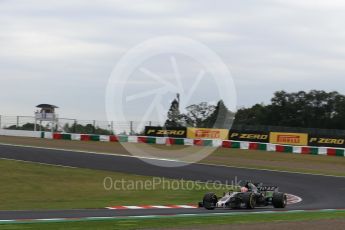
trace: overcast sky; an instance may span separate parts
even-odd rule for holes
[[[128,1],[36,0],[17,1],[13,0],[0,0],[0,51],[1,101],[0,114],[9,115],[32,115],[35,105],[41,103],[51,103],[60,107],[60,116],[87,119],[106,119],[105,108],[105,90],[113,69],[126,52],[144,41],[160,36],[180,36],[192,39],[205,45],[219,56],[229,69],[234,79],[237,93],[237,106],[248,106],[261,102],[268,103],[274,91],[279,90],[292,91],[318,89],[329,91],[335,90],[345,94],[345,1],[339,0],[271,0],[252,1],[248,0],[234,1],[229,0],[167,1]],[[176,62],[180,67],[182,76],[191,83],[197,78],[198,68],[188,58],[176,56]],[[172,71],[169,66],[169,56],[163,56],[145,64],[163,78],[171,76]],[[200,89],[190,102],[194,103],[204,100],[213,101],[217,100],[216,93],[206,92],[205,87],[210,83],[206,80],[200,85]],[[148,91],[147,81],[143,78],[125,92]],[[128,116],[132,119],[140,116],[146,105],[129,106]],[[164,97],[163,110],[168,108],[173,95],[171,92]],[[140,78],[140,71],[132,75]]]

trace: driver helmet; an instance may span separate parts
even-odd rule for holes
[[[241,192],[243,193],[248,192],[248,188],[244,187],[241,187]]]

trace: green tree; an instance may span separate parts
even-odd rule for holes
[[[27,123],[21,126],[19,126],[13,125],[6,128],[4,129],[17,130],[22,130],[33,131],[35,126],[35,124],[33,123]],[[36,126],[37,130],[41,130],[44,131],[49,129],[45,129],[47,128],[38,124]]]
[[[164,126],[167,127],[179,127],[183,126],[183,118],[181,114],[180,113],[179,106],[179,102],[175,99],[174,99],[171,104],[170,108],[167,115],[167,119]]]
[[[228,110],[223,101],[224,100],[220,100],[217,104],[212,114],[211,114],[207,117],[203,123],[202,127],[213,128],[223,128],[227,129],[230,128],[233,122],[235,114],[232,112]]]
[[[266,106],[262,104],[257,104],[250,108],[243,108],[238,110],[235,116],[235,123],[236,125],[240,124],[245,125],[255,125],[265,123],[266,120],[269,115],[268,110]]]
[[[187,113],[183,115],[183,118],[186,122],[187,126],[194,127],[198,127],[200,128],[207,127],[207,123],[206,121],[214,112],[216,108],[216,106],[208,104],[207,102],[200,102],[202,103],[190,105],[186,108],[187,112]]]
[[[310,128],[341,129],[345,129],[345,96],[340,94],[337,92],[328,92],[316,90],[313,90],[309,92],[301,91],[293,93],[288,93],[284,91],[279,91],[275,93],[269,105],[257,104],[249,108],[244,108],[239,110],[236,115],[235,122],[236,125],[242,124],[249,125],[261,125],[284,126]]]
[[[77,123],[72,123],[74,124],[70,126],[67,124],[65,124],[63,129],[65,133],[66,132],[71,133],[91,134],[107,135],[111,135],[112,133],[112,132],[106,129],[103,129],[97,126],[96,127],[91,124],[82,125]]]

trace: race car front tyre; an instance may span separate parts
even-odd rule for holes
[[[285,208],[287,204],[287,195],[284,193],[279,192],[275,192],[273,195],[272,202],[274,208]]]
[[[205,194],[205,195],[203,199],[203,207],[206,209],[210,210],[214,210],[218,201],[218,199],[216,195],[214,194],[216,193],[209,193]]]
[[[250,193],[251,192],[247,193],[243,193],[243,197],[242,198],[243,202],[245,205],[247,209],[254,209],[256,205],[256,198],[254,193]]]

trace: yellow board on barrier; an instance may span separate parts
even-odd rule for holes
[[[187,128],[187,138],[194,139],[218,139],[227,140],[228,138],[229,130],[225,129],[219,129],[201,128]]]
[[[308,144],[308,134],[302,133],[285,133],[275,132],[271,132],[270,135],[270,143],[275,144],[290,145],[294,145],[307,146]]]

